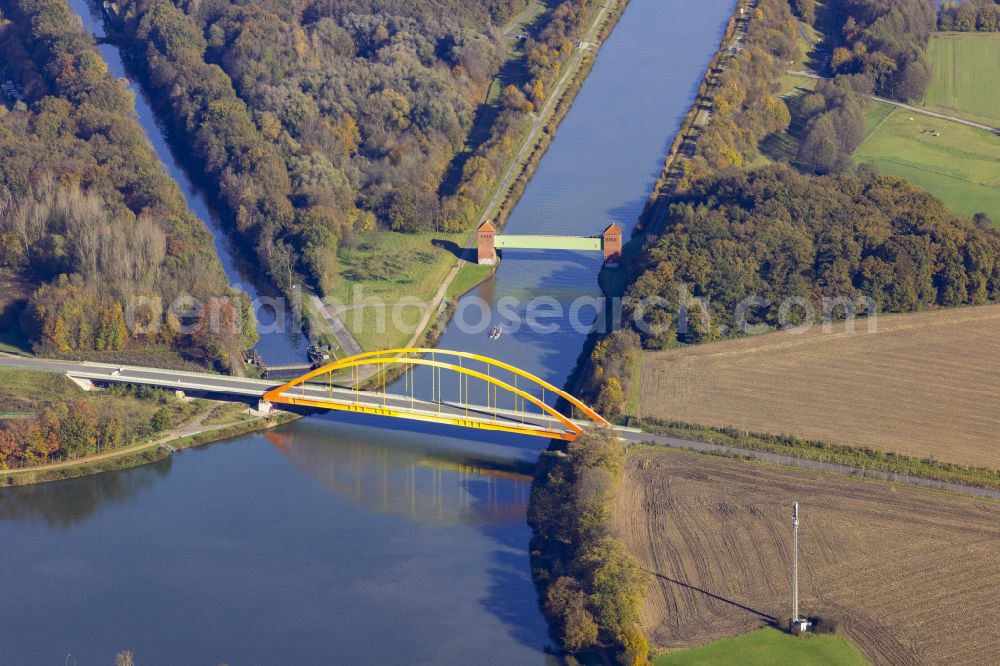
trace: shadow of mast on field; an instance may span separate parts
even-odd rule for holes
[[[653,572],[649,572],[658,578],[683,587],[690,590],[703,594],[711,598],[736,607],[740,609],[756,615],[774,624],[778,622],[777,618],[740,603],[730,600],[703,589],[680,581],[659,573]]]

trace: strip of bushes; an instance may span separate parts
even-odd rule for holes
[[[729,427],[719,428],[646,418],[640,421],[628,416],[623,423],[650,433],[676,437],[713,444],[790,456],[797,458],[850,466],[862,469],[916,477],[1000,491],[1000,471],[942,462],[931,458],[915,458],[895,453],[799,438],[794,436],[754,433]]]
[[[649,577],[611,528],[615,497],[625,466],[626,448],[612,430],[588,432],[567,445],[565,451],[549,450],[541,457],[533,486],[528,519],[534,531],[531,547],[533,576],[543,599],[543,609],[553,635],[567,654],[566,663],[575,664],[577,656],[591,654],[613,655],[620,664],[639,666],[648,663],[649,644],[639,624],[639,617]]]

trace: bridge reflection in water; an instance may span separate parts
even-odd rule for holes
[[[295,429],[275,429],[262,433],[269,443],[306,475],[353,503],[381,513],[440,524],[484,526],[523,522],[530,493],[533,464],[454,450],[417,448],[409,435],[396,443],[391,435],[374,442],[369,436],[329,438],[329,430],[314,432],[309,427],[304,433],[301,421]],[[342,430],[349,432],[353,429],[348,426]]]

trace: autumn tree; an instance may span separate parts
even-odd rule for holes
[[[578,581],[570,577],[560,577],[547,590],[545,608],[547,616],[555,620],[557,633],[561,646],[569,652],[579,652],[596,645],[598,637],[598,627],[587,607],[587,596],[582,590]]]

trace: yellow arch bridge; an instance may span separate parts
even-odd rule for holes
[[[474,429],[500,431],[572,441],[589,425],[610,426],[607,421],[577,398],[534,375],[512,365],[474,353],[422,348],[403,348],[360,354],[334,361],[264,393],[263,401],[273,403],[343,411],[445,424]],[[360,390],[358,386],[367,378],[375,390]],[[396,387],[403,392],[387,393],[390,380],[397,381]],[[470,387],[481,404],[471,404]],[[556,399],[563,411],[549,404],[550,399]]]

